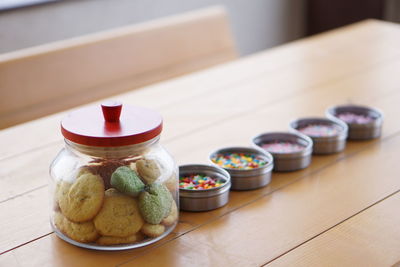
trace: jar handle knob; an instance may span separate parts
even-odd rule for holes
[[[110,122],[112,123],[119,122],[119,120],[122,108],[122,103],[118,101],[109,101],[102,103],[101,106],[104,118],[106,122]]]

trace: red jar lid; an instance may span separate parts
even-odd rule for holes
[[[61,122],[61,132],[65,138],[75,143],[90,146],[108,147],[130,145],[145,142],[154,138],[160,134],[162,130],[162,118],[157,112],[141,107],[127,105],[123,106],[120,102],[116,102],[110,101],[101,105],[88,107],[77,110],[67,115]]]

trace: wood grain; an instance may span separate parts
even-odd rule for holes
[[[277,89],[285,91],[319,86],[314,79],[322,83],[328,83],[333,80],[344,78],[343,74],[360,71],[379,63],[384,64],[400,53],[397,48],[400,43],[397,33],[398,29],[390,24],[373,21],[366,21],[339,30],[294,42],[249,57],[177,79],[120,95],[115,97],[128,104],[143,105],[159,110],[164,116],[164,108],[190,103],[191,99],[202,97],[208,97],[209,94],[221,91],[220,95],[234,87],[239,88],[244,85],[248,85],[248,88],[269,89],[273,96]],[[58,129],[59,122],[66,113],[62,113],[10,128],[2,131],[0,159],[34,149],[62,139]],[[365,42],[379,49],[375,51],[364,46],[364,50],[355,49],[349,51],[349,47],[357,47]],[[22,135],[27,132],[32,133],[16,143],[14,137]],[[370,56],[364,57],[362,51]],[[349,34],[355,38],[346,38]],[[169,135],[163,134],[164,138]],[[227,112],[229,116],[230,108]],[[285,83],[288,88],[284,87]]]
[[[232,266],[232,264],[259,265],[275,258],[296,246],[350,217],[356,213],[386,197],[400,188],[400,180],[392,173],[400,153],[400,135],[383,142],[375,142],[367,149],[354,156],[338,162],[270,194],[262,194],[251,201],[244,201],[240,207],[220,216],[210,216],[210,213],[182,213],[181,219],[190,225],[194,222],[201,223],[201,227],[191,227],[190,231],[176,239],[161,245],[139,251],[117,252],[112,254],[116,257],[109,257],[107,263],[116,264],[131,259],[131,264],[157,266],[164,263],[168,266],[185,266],[191,262],[199,266],[209,265],[224,266]],[[38,246],[57,251],[35,255],[35,259],[38,263],[55,262],[53,258],[55,254],[63,259],[56,265],[63,266],[84,266],[82,264],[95,264],[100,259],[92,256],[100,252],[80,249],[58,240],[51,235],[11,251],[23,266],[29,263]],[[64,250],[69,251],[64,256],[57,254]],[[256,191],[244,192],[248,196]],[[273,180],[280,180],[279,174]],[[235,192],[238,196],[242,192]],[[75,257],[66,256],[71,254]]]
[[[337,266],[394,266],[399,259],[400,251],[400,216],[398,209],[400,202],[400,192],[373,206],[349,219],[332,229],[320,235],[265,266],[327,266],[333,263]]]
[[[142,256],[132,258],[132,264],[151,266],[156,266],[160,264],[160,259],[169,258],[174,260],[174,266],[184,266],[195,261],[197,266],[213,265],[218,266],[231,266],[241,261],[246,265],[260,265],[276,257],[327,229],[337,224],[356,213],[400,189],[400,181],[393,172],[397,163],[397,159],[400,155],[400,136],[386,142],[380,143],[354,157],[339,162],[319,172],[249,204],[236,211],[216,219],[216,220],[190,232],[181,237]],[[399,256],[393,251],[391,257]],[[151,255],[158,255],[157,259]]]
[[[373,21],[368,21],[325,34],[300,41],[211,69],[121,95],[130,104],[142,103],[157,109],[164,115],[166,128],[161,140],[177,159],[179,164],[191,162],[207,162],[208,153],[218,147],[236,145],[249,145],[251,137],[260,132],[287,129],[288,122],[295,117],[322,114],[332,104],[352,102],[374,106],[383,110],[385,114],[384,131],[381,139],[364,142],[349,142],[345,151],[334,155],[313,157],[312,165],[305,170],[289,173],[274,173],[272,183],[263,189],[244,192],[231,192],[229,205],[217,210],[199,213],[181,212],[180,222],[174,233],[159,243],[137,250],[109,253],[84,250],[65,243],[53,235],[47,221],[47,161],[51,160],[62,144],[57,133],[59,114],[25,124],[28,129],[40,137],[36,141],[33,135],[15,143],[15,137],[25,134],[23,125],[0,131],[0,145],[6,147],[0,154],[0,185],[8,190],[0,192],[0,214],[9,214],[9,220],[0,222],[0,251],[9,251],[0,256],[0,266],[19,265],[87,266],[96,264],[157,265],[173,266],[192,265],[205,266],[260,265],[272,260],[328,230],[400,189],[395,170],[396,160],[400,155],[400,126],[397,122],[400,106],[399,76],[400,54],[397,48],[400,40],[399,26]],[[397,257],[393,251],[388,259]],[[161,98],[154,98],[154,94],[159,94]],[[19,168],[20,164],[30,168]],[[9,236],[9,230],[16,232]]]
[[[396,63],[379,70],[372,70],[318,89],[304,94],[300,97],[290,98],[274,106],[268,107],[255,111],[251,114],[243,116],[243,123],[240,129],[235,130],[236,135],[229,135],[237,122],[233,119],[211,126],[204,130],[200,130],[192,135],[167,142],[167,146],[177,158],[179,164],[198,162],[206,163],[208,154],[213,150],[221,146],[228,146],[233,144],[242,145],[249,145],[250,137],[256,133],[267,131],[266,126],[251,118],[256,114],[269,122],[268,126],[269,130],[286,128],[288,123],[296,114],[304,116],[321,113],[334,100],[338,103],[344,102],[347,98],[360,96],[358,100],[365,104],[381,107],[385,112],[387,123],[385,124],[384,137],[397,133],[400,129],[395,119],[400,111],[397,104],[400,100],[400,93],[390,94],[397,91],[398,78],[395,74],[400,64]],[[17,197],[36,188],[41,188],[47,184],[48,176],[48,169],[42,166],[48,166],[60,145],[38,150],[2,161],[0,163],[1,183],[9,189],[1,193],[1,200],[5,201],[10,198]],[[314,162],[310,168],[296,173],[296,175],[303,176],[332,163],[339,159],[363,149],[367,143],[357,143],[352,143],[343,153],[321,158],[314,158]],[[31,224],[17,215],[11,218],[12,222],[22,229],[29,231]],[[369,86],[355,86],[356,81],[366,81],[373,71],[380,81],[369,78]],[[49,233],[51,228],[47,227],[40,233],[32,230],[31,238]],[[272,190],[290,182],[292,178],[288,178],[279,183],[270,185]],[[382,80],[380,93],[383,97],[378,97],[374,85]],[[236,208],[241,202],[253,200],[244,198],[228,208]],[[298,106],[298,109],[290,109],[290,112],[281,112],[288,106]],[[43,215],[47,211],[43,204],[40,204]],[[306,105],[310,100],[318,103],[318,105]],[[20,169],[20,165],[33,166],[28,169]],[[24,201],[39,201],[36,196]],[[47,217],[43,217],[39,223],[47,223]],[[273,118],[280,111],[280,120]],[[354,88],[346,93],[340,91],[349,88]],[[27,242],[26,238],[21,238],[21,243]],[[221,134],[215,135],[215,130]],[[9,247],[5,242],[3,247]],[[191,142],[191,146],[184,145]],[[31,214],[37,211],[32,209]],[[13,242],[13,246],[19,245]],[[255,193],[254,197],[259,196]]]
[[[253,80],[248,79],[231,87],[229,96],[222,89],[214,93],[214,98],[209,98],[208,94],[196,95],[191,95],[191,100],[178,105],[172,105],[164,107],[162,113],[165,118],[165,129],[163,135],[163,141],[178,159],[180,163],[199,161],[205,161],[210,151],[216,149],[218,145],[228,145],[233,143],[248,144],[251,136],[263,131],[269,130],[286,129],[289,121],[297,116],[323,114],[325,108],[333,103],[342,103],[352,99],[359,103],[378,105],[373,102],[367,102],[368,98],[374,99],[379,95],[386,97],[397,89],[398,80],[396,74],[399,64],[395,57],[390,64],[374,65],[353,76],[336,77],[332,80],[332,72],[322,69],[318,75],[322,85],[315,83],[312,77],[305,79],[295,71],[299,66],[281,71],[287,73],[275,81],[275,76],[272,72],[272,82],[266,77],[259,75],[257,79]],[[44,185],[47,179],[47,169],[42,166],[48,166],[61,146],[60,141],[55,141],[49,147],[42,143],[43,148],[19,153],[14,157],[8,156],[0,164],[5,167],[0,169],[1,178],[0,183],[4,184],[11,180],[15,181],[7,190],[0,194],[0,201]],[[26,150],[31,143],[44,142],[52,137],[56,140],[60,140],[59,124],[54,121],[60,118],[61,114],[27,124],[28,130],[18,126],[13,130],[3,130],[3,146],[17,153],[15,147],[20,148],[24,143]],[[226,126],[218,131],[227,131],[223,136],[230,137],[213,136],[214,127],[218,127],[221,123]],[[237,129],[236,116],[244,116],[243,122],[248,126]],[[24,137],[21,141],[15,142],[15,137],[29,131],[32,126],[32,133]],[[186,137],[193,146],[185,146],[186,150],[179,147],[179,142],[187,142]],[[21,166],[32,165],[28,172],[21,172],[17,169]],[[194,105],[203,105],[209,108],[199,110],[190,108]],[[257,117],[269,121],[268,125],[259,124]],[[311,99],[319,104],[318,108],[308,105]],[[291,84],[285,85],[288,75],[294,77]],[[136,98],[137,92],[130,96],[126,94],[127,100]],[[157,102],[150,99],[142,99],[147,103]],[[211,137],[206,139],[198,138],[204,134]],[[236,135],[230,135],[231,129],[235,129]],[[283,117],[273,116],[277,112],[281,113]],[[324,62],[331,62],[332,57],[328,57]],[[242,95],[242,91],[246,92],[247,101]],[[208,144],[203,144],[196,140],[204,140]],[[237,102],[232,110],[231,102]],[[40,164],[28,164],[38,160]],[[275,87],[282,89],[275,93]],[[314,67],[322,63],[318,60]],[[274,88],[268,83],[276,83]],[[266,92],[269,97],[262,97]],[[237,103],[238,97],[243,101]],[[13,146],[9,145],[12,141],[14,137]],[[302,64],[310,64],[305,60]],[[33,179],[28,173],[34,174]],[[351,71],[354,66],[346,70]],[[183,114],[180,110],[187,110]],[[329,98],[325,95],[330,92]],[[378,83],[380,88],[376,90]],[[306,107],[312,107],[309,111]]]

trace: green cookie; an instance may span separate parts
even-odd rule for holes
[[[146,186],[145,191],[140,194],[139,199],[139,208],[141,212],[142,216],[145,220],[147,222],[151,224],[159,224],[165,216],[166,217],[170,212],[173,199],[171,194],[165,186],[161,184],[153,184]]]
[[[121,166],[114,171],[111,177],[111,185],[119,191],[126,194],[133,196],[138,196],[141,191],[143,190],[144,186],[144,184],[140,179],[137,173],[128,167],[126,166]]]

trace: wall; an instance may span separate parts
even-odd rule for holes
[[[386,0],[385,3],[385,8],[384,12],[385,18],[386,20],[398,23],[400,23],[400,1],[398,0]]]
[[[250,54],[303,36],[304,30],[304,10],[305,0],[187,0],[63,0],[63,1],[30,7],[22,8],[0,12],[0,53],[16,50],[45,43],[112,28],[165,16],[217,4],[224,5],[229,12],[233,32],[239,51],[243,55]]]

